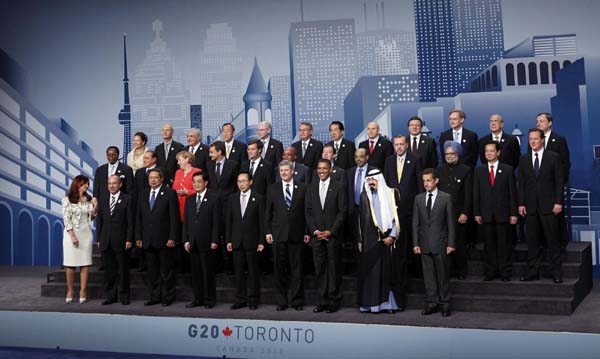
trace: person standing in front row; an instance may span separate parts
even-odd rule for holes
[[[148,267],[147,286],[149,293],[149,300],[143,304],[147,306],[162,303],[163,306],[169,306],[175,299],[176,288],[175,265],[175,251],[176,245],[179,240],[179,231],[180,223],[179,206],[176,192],[163,184],[163,175],[160,170],[154,169],[149,171],[148,177],[150,188],[144,192],[138,203],[136,225],[136,246],[144,249]]]
[[[422,258],[423,275],[426,293],[424,310],[421,315],[429,315],[437,311],[441,304],[441,312],[444,317],[451,316],[450,301],[451,297],[450,290],[449,268],[450,264],[449,256],[455,249],[455,216],[450,195],[437,189],[439,179],[435,170],[430,168],[424,170],[422,175],[423,183],[426,192],[417,195],[414,201],[412,223],[413,249],[416,254],[421,254]]]
[[[99,203],[96,227],[99,245],[102,255],[104,266],[104,300],[101,305],[108,305],[114,303],[119,299],[123,305],[128,305],[130,301],[129,270],[128,256],[127,251],[132,248],[134,224],[134,197],[120,191],[122,186],[121,177],[112,174],[108,179],[108,185],[109,197]]]

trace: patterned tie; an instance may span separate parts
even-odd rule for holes
[[[152,190],[149,203],[151,211],[153,208],[155,203],[156,197],[156,190]]]
[[[247,202],[246,198],[247,194],[246,193],[242,193],[241,196],[240,203],[241,211],[241,215],[243,219],[245,212],[247,204]]]
[[[263,148],[261,152],[261,157],[264,159],[266,155],[267,150],[267,146],[268,142],[266,140],[262,140],[263,146]]]
[[[165,156],[165,160],[169,160],[168,159],[170,144],[166,143],[164,144]]]
[[[115,195],[111,195],[110,208],[110,216],[114,215],[113,214],[116,203],[116,197]]]
[[[305,142],[303,142],[302,147],[302,157],[304,158],[306,153],[307,145],[307,143]]]
[[[534,169],[535,176],[538,177],[539,175],[540,166],[539,159],[537,151],[535,154]]]
[[[458,131],[454,131],[454,140],[455,142],[459,142],[459,133]]]
[[[321,182],[320,190],[319,193],[322,209],[324,209],[325,199],[326,201],[327,187],[327,183],[323,182]]]
[[[400,183],[402,178],[404,158],[403,157],[399,157],[397,160],[397,175],[398,183]]]
[[[229,159],[231,151],[231,147],[232,147],[229,143],[226,148],[226,158]]]
[[[374,150],[374,141],[372,140],[370,140],[369,153],[371,155],[373,154]]]
[[[429,194],[428,192],[428,197],[426,205],[427,209],[428,216],[430,216],[432,211],[432,198],[433,194],[430,192]]]
[[[362,176],[363,168],[358,168],[358,173],[355,182],[355,190],[354,188],[355,196],[355,204],[358,205],[360,204],[360,197],[362,190]]]
[[[216,164],[215,174],[218,182],[219,180],[220,182],[221,172],[221,167],[220,169],[221,164],[222,163],[218,162]]]
[[[496,135],[494,137],[496,142],[500,143],[498,142],[500,142],[500,136]]]
[[[197,194],[196,203],[196,214],[198,214],[201,206],[202,200],[201,195],[199,194]]]
[[[493,165],[490,165],[490,174],[489,172],[490,178],[490,182],[492,187],[494,187],[495,180],[494,167]]]
[[[292,200],[292,196],[290,190],[290,183],[286,184],[285,194],[284,199],[285,197],[285,202],[287,209],[290,209]]]
[[[416,154],[418,149],[417,146],[417,137],[415,137],[417,136],[413,137],[412,150],[411,150],[413,154]]]
[[[249,171],[251,175],[254,175],[254,163],[256,162],[252,161],[251,162]]]
[[[339,143],[335,143],[335,147],[334,145],[336,153],[337,154],[339,150]]]

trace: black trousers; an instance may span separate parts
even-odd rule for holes
[[[461,224],[456,221],[455,224],[455,229],[456,247],[454,252],[450,255],[451,267],[451,275],[462,276],[466,276],[468,273],[468,238],[470,225],[469,223]]]
[[[215,268],[219,249],[206,251],[199,251],[196,246],[192,246],[190,253],[191,273],[194,301],[199,304],[208,305],[216,305],[216,275]]]
[[[392,275],[391,277],[392,289],[398,305],[405,306],[406,299],[405,299],[408,280],[408,257],[409,247],[412,252],[412,228],[408,219],[407,221],[401,220],[401,228],[400,235],[391,249],[392,257],[391,265]]]
[[[176,247],[165,247],[163,248],[146,248],[145,253],[148,267],[147,278],[147,287],[150,293],[150,301],[160,301],[163,303],[171,303],[175,300],[176,286],[175,263],[175,255]]]
[[[561,259],[560,242],[559,221],[558,216],[551,214],[545,215],[538,213],[536,214],[529,214],[526,216],[527,220],[526,227],[528,250],[528,267],[526,275],[531,276],[538,275],[544,256],[544,249],[548,249],[548,258],[550,265],[550,272],[553,277],[561,276]]]
[[[330,238],[328,241],[311,238],[311,245],[313,252],[313,257],[315,269],[315,276],[319,297],[319,305],[334,305],[339,306],[342,298],[342,275],[343,271],[342,264],[342,245],[337,238]]]
[[[450,279],[449,272],[450,262],[449,257],[446,253],[436,254],[429,253],[427,254],[422,254],[421,259],[423,270],[423,277],[425,286],[426,298],[425,296],[426,305],[435,305],[440,304],[448,306],[451,298],[450,291]]]
[[[123,249],[119,251],[115,251],[109,245],[107,249],[102,251],[102,255],[104,266],[104,297],[108,300],[129,300],[130,294],[129,268],[128,263],[128,253]]]
[[[484,240],[484,253],[485,257],[484,274],[487,277],[494,277],[498,275],[503,278],[509,278],[512,273],[512,242],[513,238],[511,233],[514,231],[514,226],[507,223],[498,223],[494,222],[482,224]]]
[[[277,294],[277,305],[288,305],[288,289],[291,293],[291,306],[303,305],[304,299],[303,274],[303,263],[304,243],[281,243],[273,242],[274,268],[274,283]]]
[[[246,302],[250,305],[256,305],[259,303],[260,291],[259,253],[254,249],[245,249],[242,244],[239,249],[233,251],[233,256],[236,281],[236,294],[238,303]],[[246,277],[246,267],[248,275]]]

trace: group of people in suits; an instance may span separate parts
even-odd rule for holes
[[[442,315],[450,315],[450,275],[462,280],[468,275],[467,252],[475,231],[483,237],[485,256],[485,280],[511,280],[511,258],[518,217],[525,218],[529,251],[527,270],[520,280],[538,280],[544,247],[550,251],[552,278],[556,284],[561,282],[560,259],[563,193],[570,165],[566,140],[551,130],[552,118],[547,112],[537,115],[537,127],[528,132],[529,151],[522,157],[518,139],[502,130],[504,122],[500,114],[489,117],[490,133],[479,140],[477,134],[464,127],[466,115],[460,109],[449,112],[450,129],[439,136],[439,152],[435,139],[421,132],[424,122],[417,116],[408,119],[408,134],[394,136],[391,141],[381,134],[376,122],[367,124],[367,139],[357,145],[344,137],[344,123],[334,120],[329,127],[331,141],[325,144],[312,137],[312,124],[303,121],[299,127],[299,140],[287,148],[271,136],[270,122],[258,124],[258,138],[245,144],[234,139],[235,129],[232,123],[222,125],[221,139],[208,145],[202,143],[199,129],[189,129],[186,146],[173,140],[173,128],[167,124],[162,129],[163,143],[143,154],[143,167],[135,171],[118,161],[119,149],[111,145],[107,150],[108,163],[97,168],[92,199],[98,203],[98,234],[106,272],[106,303],[129,302],[126,251],[133,246],[143,249],[147,264],[148,305],[169,305],[175,300],[176,263],[189,260],[194,298],[187,306],[212,308],[216,303],[216,269],[230,263],[236,278],[236,301],[231,308],[257,308],[260,302],[260,265],[266,252],[272,257],[277,310],[303,309],[305,253],[309,247],[320,301],[313,312],[336,312],[342,304],[342,242],[355,242],[359,258],[358,288],[360,309],[364,312],[401,311],[406,307],[407,275],[422,276],[426,287],[425,316],[441,309]],[[119,225],[133,230],[118,230]]]

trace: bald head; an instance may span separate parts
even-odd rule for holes
[[[380,129],[378,123],[374,122],[369,122],[367,126],[367,134],[369,138],[369,139],[373,139],[377,137],[379,134]]]

